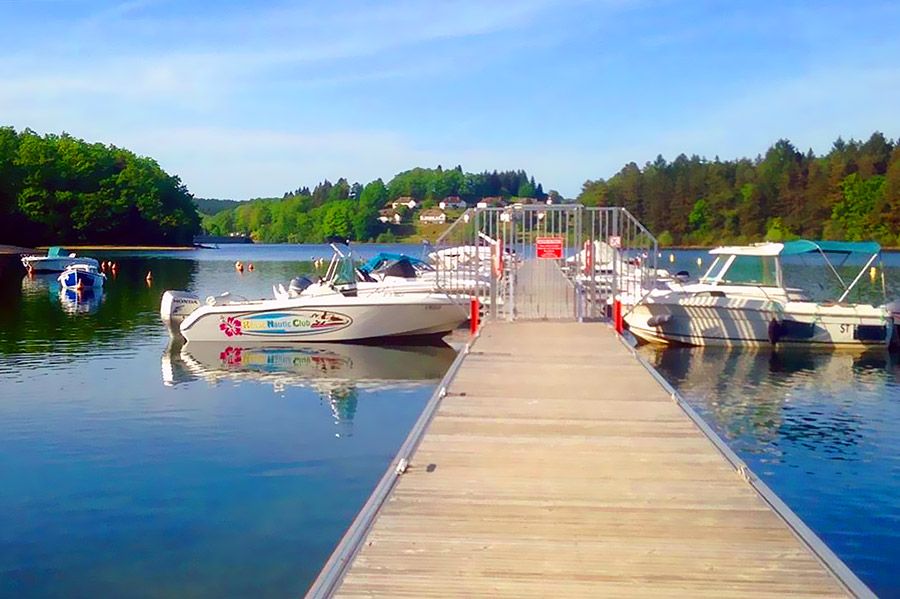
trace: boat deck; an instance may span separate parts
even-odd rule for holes
[[[807,597],[846,596],[847,588],[740,475],[663,388],[617,339],[606,325],[551,322],[517,322],[488,324],[461,364],[412,458],[355,554],[334,555],[310,593],[326,595],[331,591],[321,581],[330,567],[353,559],[335,594],[341,597],[536,596],[585,597],[643,596],[736,597]]]

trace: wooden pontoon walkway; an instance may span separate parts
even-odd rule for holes
[[[337,596],[431,597],[435,596],[586,597],[636,596],[745,597],[810,597],[846,595],[845,587],[736,471],[710,441],[604,324],[519,322],[488,325],[462,364],[416,452],[385,503],[337,591]]]

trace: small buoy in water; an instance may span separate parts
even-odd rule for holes
[[[239,272],[243,272],[244,267],[241,261],[236,261],[235,264],[235,269]]]
[[[877,277],[877,267],[873,266],[871,266],[869,272],[870,278],[874,281]]]
[[[702,258],[700,257],[698,257],[696,262],[698,266],[702,266]]]
[[[674,254],[670,253],[669,257],[669,261],[670,263],[674,263],[675,262],[675,258]]]
[[[658,258],[662,258],[662,254],[660,251],[658,254]]]
[[[254,267],[252,263],[248,263],[248,271],[252,272],[254,269]]]

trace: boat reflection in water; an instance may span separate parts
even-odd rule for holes
[[[73,288],[64,289],[58,280],[58,274],[37,274],[27,275],[22,278],[21,287],[23,296],[34,298],[49,295],[52,299],[57,297],[64,312],[71,314],[81,314],[96,313],[103,301],[104,297],[102,288],[86,288],[79,291]]]
[[[896,385],[896,366],[888,352],[804,351],[776,351],[745,349],[682,347],[658,351],[642,350],[645,356],[729,442],[734,441],[739,449],[767,455],[778,462],[787,447],[798,446],[828,455],[852,459],[865,429],[869,426],[860,416],[860,405],[870,399],[876,400],[892,392],[887,387]]]
[[[23,276],[21,282],[21,288],[23,296],[30,297],[34,297],[47,294],[54,295],[62,288],[57,279],[58,275],[54,274],[32,274]]]
[[[64,288],[59,290],[59,297],[64,311],[71,314],[83,314],[96,312],[100,306],[103,300],[103,292],[102,288],[87,288],[82,290],[78,290],[70,288]]]
[[[352,422],[356,411],[359,391],[397,390],[436,384],[444,375],[456,356],[456,350],[446,344],[389,346],[320,343],[307,345],[280,344],[197,342],[183,343],[174,337],[162,357],[162,376],[164,385],[171,386],[202,379],[213,385],[228,381],[252,380],[271,383],[275,392],[281,392],[288,386],[312,387],[328,403],[339,431],[336,436],[346,436],[352,433]]]

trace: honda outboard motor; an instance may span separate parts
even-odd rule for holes
[[[184,291],[166,291],[162,297],[160,309],[160,315],[164,323],[172,330],[177,331],[180,324],[186,317],[200,306],[201,302],[198,296]]]

